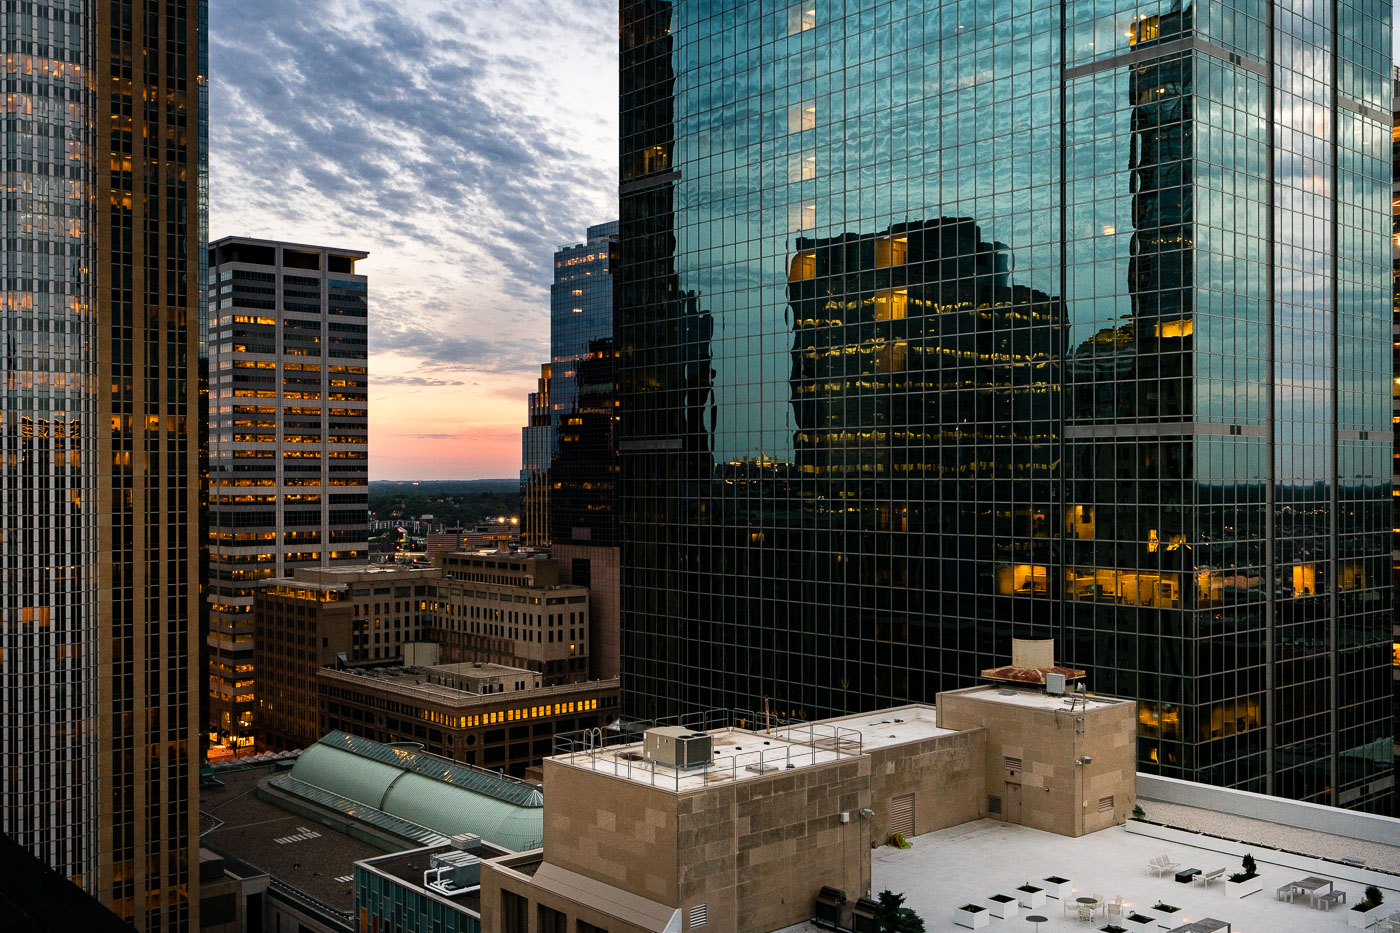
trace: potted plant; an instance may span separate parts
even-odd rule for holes
[[[1010,919],[1018,916],[1018,901],[1016,897],[1003,894],[999,894],[989,897],[991,915],[1003,919]]]
[[[1130,910],[1123,919],[1128,929],[1143,933],[1152,929],[1157,921],[1155,917]]]
[[[954,909],[954,921],[957,925],[971,929],[980,929],[988,926],[990,921],[990,913],[985,907],[974,904],[966,904]]]
[[[1363,899],[1348,910],[1348,926],[1357,929],[1366,929],[1381,919],[1383,896],[1378,887],[1373,885],[1366,888]]]
[[[878,905],[875,912],[876,927],[883,933],[925,933],[924,921],[910,908],[904,907],[905,896],[886,889],[878,895]]]
[[[1045,889],[1034,885],[1028,882],[1017,888],[1018,894],[1018,901],[1020,906],[1029,909],[1045,906],[1047,895]]]
[[[1166,930],[1174,929],[1183,922],[1173,919],[1174,915],[1182,909],[1178,906],[1166,904],[1160,900],[1153,905],[1153,910],[1165,915],[1159,922],[1159,927]]]
[[[892,833],[888,839],[888,844],[901,850],[913,848],[911,844],[903,833]]]
[[[1146,816],[1145,811],[1140,804],[1135,804],[1131,811],[1133,820],[1144,820]]]
[[[1069,899],[1073,892],[1071,879],[1056,875],[1041,879],[1041,886],[1046,889],[1047,896],[1056,898],[1062,901]]]
[[[1110,923],[1098,929],[1104,933],[1128,933],[1126,928]]]
[[[1234,873],[1229,876],[1225,886],[1227,896],[1238,899],[1262,891],[1263,887],[1262,881],[1256,869],[1255,861],[1250,853],[1246,853],[1242,860],[1242,871]]]

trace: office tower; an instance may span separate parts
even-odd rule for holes
[[[539,548],[548,547],[549,470],[553,460],[555,440],[550,407],[551,365],[541,364],[536,391],[527,396],[527,424],[522,429],[522,467],[520,475],[523,514],[520,529],[522,542],[526,547]]]
[[[590,596],[590,674],[599,679],[618,675],[620,586],[616,504],[618,470],[617,431],[618,421],[617,356],[613,340],[613,269],[616,264],[618,221],[588,227],[586,242],[562,248],[555,254],[555,279],[551,289],[551,365],[550,404],[555,447],[549,474],[548,531],[552,553],[559,563],[561,582],[588,587]]]
[[[211,244],[209,289],[210,607],[210,740],[237,749],[254,743],[253,593],[262,580],[292,576],[296,569],[368,563],[367,394],[367,279],[354,268],[368,253],[231,236]]]
[[[731,707],[809,718],[931,698],[999,664],[1013,636],[1055,637],[1062,661],[1087,670],[1090,688],[1140,700],[1138,754],[1141,770],[1323,803],[1378,810],[1392,788],[1387,548],[1389,322],[1387,220],[1390,6],[1371,0],[1332,6],[1226,3],[877,4],[853,13],[823,0],[778,10],[722,11],[692,0],[628,0],[621,25],[621,215],[616,334],[620,353],[624,711],[635,718]]]
[[[1395,273],[1394,306],[1395,325],[1400,325],[1400,135],[1392,132],[1392,230],[1392,254]],[[1392,670],[1396,727],[1395,735],[1400,738],[1400,588],[1394,588],[1392,597],[1395,608],[1393,619],[1394,635],[1392,646]],[[1396,437],[1392,459],[1392,478],[1393,528],[1400,528],[1400,437]],[[1400,369],[1400,353],[1393,353],[1392,408],[1392,424],[1400,424]],[[1396,119],[1400,123],[1400,69],[1396,69],[1393,79],[1393,109]],[[1392,567],[1392,582],[1400,580],[1400,546],[1393,538],[1392,552],[1395,563]],[[1400,787],[1394,793],[1392,815],[1400,815]],[[1396,756],[1400,760],[1400,740],[1395,746]],[[1394,350],[1400,350],[1400,340],[1396,340]]]
[[[0,629],[0,832],[91,893],[137,930],[185,929],[198,924],[198,878],[190,869],[197,834],[195,744],[188,709],[197,692],[197,647],[188,632],[197,620],[197,452],[199,242],[205,204],[197,182],[204,128],[202,46],[206,11],[203,2],[92,4],[62,0],[8,9],[4,15],[11,115],[3,129],[9,195],[3,207],[5,393],[0,403],[5,453],[0,465],[3,500],[3,625]]]

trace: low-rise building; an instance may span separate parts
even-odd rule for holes
[[[639,743],[622,739],[598,748],[596,737],[580,736],[577,750],[544,760],[544,845],[540,851],[503,857],[482,866],[481,909],[485,930],[524,933],[542,929],[604,929],[614,933],[710,928],[737,933],[765,933],[809,920],[820,888],[828,887],[857,897],[871,893],[871,847],[983,818],[1022,823],[1074,837],[1124,821],[1134,804],[1133,746],[1135,703],[1079,694],[1047,694],[1042,687],[991,686],[940,695],[938,708],[914,705],[811,723],[773,725],[722,713],[691,724],[648,729]],[[1005,805],[1014,783],[1025,796],[1039,794],[1051,803],[1021,799],[1018,809]]]
[[[443,571],[426,637],[440,644],[444,661],[481,661],[540,671],[546,685],[579,681],[587,678],[589,645],[589,593],[585,586],[560,585],[558,563],[542,552],[483,551],[448,554],[439,557]]]
[[[607,727],[618,718],[618,679],[541,686],[542,675],[534,671],[477,662],[433,666],[341,669],[325,668],[316,671],[315,687],[318,692],[321,731],[341,730],[386,743],[409,741],[419,743],[429,752],[519,777],[552,753],[555,734]]]
[[[539,787],[402,746],[389,746],[341,733],[330,733],[298,755],[273,764],[216,768],[201,794],[201,871],[216,930],[315,933],[355,933],[372,929],[481,933],[474,891],[467,895],[449,882],[462,875],[435,871],[433,879],[444,883],[426,888],[457,909],[437,917],[452,924],[418,926],[409,921],[414,909],[384,876],[422,885],[426,879],[411,866],[499,857],[538,846],[542,838],[542,796]],[[379,881],[371,882],[359,865],[378,865]]]
[[[360,567],[356,568],[301,568],[291,578],[270,580],[256,591],[254,601],[254,665],[257,672],[255,725],[261,747],[276,749],[305,747],[321,735],[315,673],[323,665],[402,660],[404,645],[417,641],[426,624],[434,585],[442,574],[437,568]]]

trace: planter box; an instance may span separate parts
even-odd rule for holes
[[[990,921],[990,912],[985,908],[974,905],[965,905],[954,910],[954,921],[956,925],[970,929],[980,929],[988,926]]]
[[[1174,911],[1169,912],[1154,908],[1155,912],[1162,915],[1157,922],[1159,928],[1165,930],[1173,930],[1180,926],[1185,925],[1188,921],[1180,908]]]
[[[1141,931],[1141,933],[1155,929],[1157,922],[1157,918],[1147,915],[1130,911],[1122,920],[1122,925],[1130,931]]]
[[[1024,908],[1031,909],[1042,907],[1046,904],[1047,895],[1045,890],[1033,885],[1029,891],[1019,887],[1016,892],[1018,899],[1019,906]]]
[[[1011,919],[1019,916],[1018,902],[1016,898],[1009,895],[996,895],[989,898],[989,908],[992,915],[1001,919]]]
[[[1225,883],[1226,896],[1237,899],[1263,891],[1262,877],[1257,875],[1254,878],[1240,882],[1234,882],[1227,879]]]
[[[1347,908],[1348,926],[1357,929],[1367,929],[1382,919],[1386,908],[1384,903],[1366,911]]]
[[[1062,901],[1072,898],[1072,883],[1070,879],[1057,876],[1051,876],[1040,880],[1041,885],[1045,888],[1047,896],[1056,898]]]

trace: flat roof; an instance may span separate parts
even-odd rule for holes
[[[528,688],[510,692],[482,693],[429,682],[425,673],[410,673],[402,670],[392,671],[377,671],[373,669],[349,668],[342,670],[329,666],[318,668],[318,676],[327,680],[366,687],[374,686],[405,696],[410,696],[421,702],[467,708],[506,701],[517,703],[537,698],[543,701],[549,698],[618,689],[618,678]],[[526,672],[533,676],[540,676],[533,672]]]
[[[937,727],[935,706],[911,705],[902,707],[823,720],[822,724],[833,724],[857,730],[861,733],[863,750],[868,751],[954,734],[959,731]]]
[[[209,242],[208,246],[211,250],[227,244],[240,243],[261,246],[277,246],[300,251],[314,251],[354,257],[362,259],[368,257],[369,253],[365,251],[342,247],[326,246],[308,244],[238,235],[230,235]]]
[[[794,723],[763,729],[761,722],[742,719],[718,728],[703,730],[712,741],[713,759],[708,767],[680,770],[645,759],[643,742],[621,742],[595,750],[585,749],[553,757],[551,761],[681,793],[690,792],[725,783],[769,777],[780,771],[814,767],[852,758],[874,750],[952,734],[958,731],[938,728],[933,706],[913,705],[807,723]]]
[[[258,869],[347,914],[353,910],[353,868],[355,861],[383,854],[383,849],[338,831],[307,816],[291,813],[256,795],[256,785],[275,771],[270,765],[238,770],[222,769],[215,774],[219,783],[200,785],[200,809],[223,823],[202,836],[200,842]]]
[[[501,676],[513,674],[523,674],[533,677],[542,677],[542,674],[527,669],[487,662],[472,662],[468,661],[429,665],[425,666],[427,671],[441,671],[454,675],[467,674],[481,676]]]
[[[1335,864],[1200,835],[1190,844],[1144,835],[1120,825],[1074,839],[1013,824],[984,819],[908,839],[913,848],[904,851],[883,845],[872,853],[872,889],[877,892],[886,889],[905,894],[907,906],[924,918],[930,929],[950,929],[954,909],[970,902],[987,908],[992,894],[1017,895],[1016,887],[1028,882],[1045,888],[1041,879],[1056,875],[1071,880],[1072,896],[1122,897],[1128,910],[1172,923],[1169,929],[1209,917],[1229,922],[1236,933],[1311,933],[1347,929],[1349,907],[1361,898],[1365,883],[1347,879]],[[1160,875],[1149,869],[1148,861],[1164,854],[1184,868],[1240,870],[1241,854],[1247,848],[1257,860],[1263,891],[1240,900],[1227,897],[1220,883],[1206,887],[1175,882],[1173,872]],[[1327,879],[1347,895],[1347,902],[1331,912],[1311,909],[1305,900],[1275,900],[1275,889],[1310,876]],[[1049,919],[1038,926],[1045,933],[1085,929],[1075,916],[1066,916],[1063,901],[1052,898],[1032,911],[1021,907],[1017,920],[999,921],[1007,930],[1029,928],[1025,918],[1032,913]],[[1392,875],[1374,882],[1386,891],[1386,905],[1400,902],[1400,878]],[[1171,914],[1154,908],[1160,902],[1181,909]],[[1147,804],[1151,818],[1163,805]],[[1097,919],[1092,928],[1097,929],[1108,921]]]
[[[1050,710],[1069,709],[1072,702],[1079,708],[1113,705],[1136,702],[1131,700],[1092,694],[1078,694],[1071,691],[1063,695],[1047,694],[1043,688],[1014,686],[1010,684],[993,684],[949,692],[950,696],[973,697],[977,699],[1031,708]]]
[[[455,908],[470,911],[479,917],[480,909],[480,889],[463,892],[450,896],[444,895],[423,886],[424,872],[430,868],[432,856],[442,853],[450,853],[458,851],[450,845],[416,849],[366,860],[360,863],[361,867],[379,872],[394,878],[428,897]],[[489,849],[481,854],[482,860],[494,857],[499,854],[495,849]]]

